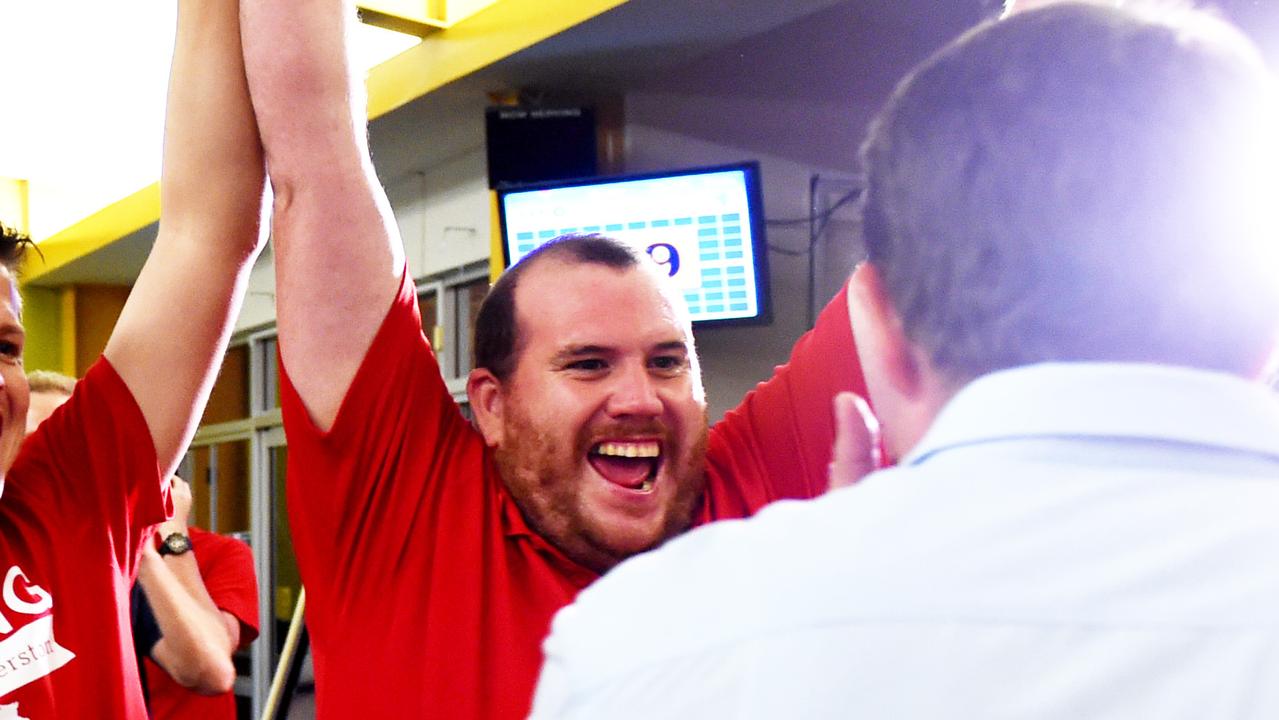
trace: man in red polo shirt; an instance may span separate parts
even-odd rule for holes
[[[527,714],[541,657],[540,645],[554,613],[611,566],[699,523],[748,515],[778,497],[809,497],[825,490],[834,394],[861,386],[843,296],[835,300],[775,376],[707,432],[704,395],[687,313],[646,261],[614,240],[570,237],[528,257],[499,280],[480,312],[468,394],[478,427],[469,424],[451,399],[421,329],[414,292],[395,224],[368,157],[363,106],[345,48],[353,9],[341,0],[241,0],[245,66],[275,195],[274,225],[283,412],[290,445],[289,503],[292,535],[308,598],[307,616],[315,660],[318,715],[322,720],[353,717],[518,718]]]

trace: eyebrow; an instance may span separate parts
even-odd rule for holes
[[[656,352],[670,352],[675,351],[687,354],[688,352],[688,348],[685,342],[673,340],[657,344],[653,349]]]
[[[569,346],[561,350],[554,355],[553,359],[557,361],[570,359],[585,356],[608,354],[616,352],[612,349],[604,346],[587,344],[589,345],[575,345]]]

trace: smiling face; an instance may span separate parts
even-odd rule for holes
[[[0,391],[0,478],[7,473],[14,461],[26,433],[26,419],[29,403],[28,386],[22,363],[22,355],[25,336],[20,318],[20,304],[15,285],[7,271],[0,270],[0,381],[4,385]]]
[[[549,258],[528,269],[516,289],[515,303],[520,342],[514,371],[494,392],[492,421],[480,424],[494,450],[500,474],[531,527],[574,560],[599,572],[688,528],[703,487],[706,422],[704,392],[687,324],[663,290],[661,282],[647,267],[622,270]]]

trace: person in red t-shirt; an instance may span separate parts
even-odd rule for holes
[[[212,720],[234,720],[237,711],[233,687],[236,674],[230,654],[252,642],[258,635],[257,585],[252,553],[247,544],[188,524],[192,501],[189,483],[175,475],[170,478],[170,495],[174,508],[173,517],[155,528],[162,545],[145,542],[137,582],[144,594],[136,602],[132,636],[138,658],[145,664],[141,674],[151,720],[165,720],[196,717]],[[27,418],[28,435],[71,397],[76,379],[47,370],[28,373],[31,400]],[[138,623],[138,612],[144,613],[145,622]]]
[[[343,0],[240,0],[246,72],[275,195],[274,226],[283,413],[290,444],[288,503],[295,549],[308,597],[307,616],[315,662],[318,717],[517,718],[527,714],[541,657],[539,646],[555,611],[613,565],[701,522],[746,516],[778,497],[810,497],[826,490],[832,438],[832,398],[840,391],[861,388],[844,297],[838,297],[796,347],[791,360],[708,433],[703,387],[686,311],[648,262],[615,240],[569,237],[527,258],[501,278],[480,310],[475,343],[477,359],[466,389],[478,428],[466,421],[447,391],[421,327],[402,245],[367,152],[361,95],[345,49],[352,9]]]
[[[131,720],[146,718],[128,624],[128,591],[152,526],[165,520],[169,507],[167,479],[190,440],[212,384],[258,243],[263,164],[241,73],[226,75],[226,67],[240,68],[237,8],[219,0],[181,0],[163,158],[162,217],[152,250],[99,360],[87,370],[70,399],[24,440],[30,394],[22,366],[24,335],[14,270],[27,239],[0,225],[0,506],[0,717],[52,720],[60,718]]]
[[[161,544],[145,543],[138,581],[145,594],[145,603],[155,620],[160,635],[149,648],[138,647],[145,659],[143,671],[152,720],[176,720],[199,717],[204,720],[235,720],[236,704],[233,689],[236,673],[230,655],[253,641],[258,635],[257,583],[251,550],[244,542],[188,525],[191,503],[190,485],[175,476],[172,481],[174,517],[156,529]]]

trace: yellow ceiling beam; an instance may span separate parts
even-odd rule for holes
[[[491,3],[480,0],[450,0],[449,4],[462,3],[485,7],[452,26],[431,35],[415,46],[375,68],[368,76],[369,118],[378,117],[432,91],[607,11],[624,4],[627,0],[501,0]]]
[[[402,16],[406,22],[432,23],[433,30],[419,44],[370,70],[367,81],[369,119],[376,118],[443,86],[627,2],[623,0],[413,0],[359,0],[363,13]],[[38,243],[45,260],[29,253],[23,275],[25,285],[61,267],[159,220],[159,187],[158,182],[111,205]]]
[[[362,22],[393,31],[424,37],[437,30],[451,27],[494,4],[499,0],[360,0],[357,4]]]
[[[357,4],[361,21],[367,24],[398,32],[424,37],[437,30],[447,27],[447,10],[445,0],[361,0]]]
[[[30,283],[51,272],[157,221],[160,213],[160,183],[155,183],[106,207],[63,230],[39,242],[40,253],[26,253],[21,275],[23,283]]]

